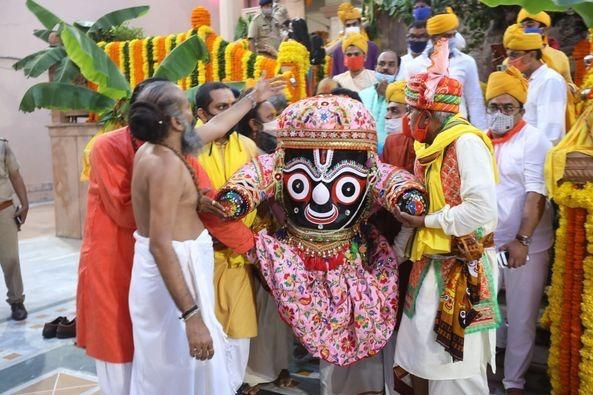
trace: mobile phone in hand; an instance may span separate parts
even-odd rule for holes
[[[499,251],[496,256],[497,256],[497,262],[499,267],[502,268],[508,268],[509,253],[508,249],[503,251]]]

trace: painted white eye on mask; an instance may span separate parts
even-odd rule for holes
[[[398,134],[402,133],[403,129],[402,118],[394,118],[390,119],[386,119],[385,122],[385,130],[388,135],[391,134]]]
[[[358,26],[349,26],[344,29],[344,31],[346,35],[352,33],[360,33],[360,27]]]
[[[500,135],[502,134],[506,134],[509,130],[513,128],[514,124],[514,116],[504,114],[500,112],[497,112],[493,114],[487,114],[487,118],[489,129],[495,133]]]

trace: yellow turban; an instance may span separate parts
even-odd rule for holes
[[[518,14],[516,22],[519,23],[523,22],[526,19],[531,19],[540,23],[547,27],[551,27],[551,17],[546,12],[542,11],[536,14],[529,13],[526,9],[522,8]]]
[[[519,24],[515,24],[508,27],[505,32],[503,38],[503,44],[506,49],[527,51],[541,49],[543,48],[543,41],[542,36],[538,33],[525,33]]]
[[[340,4],[338,8],[337,14],[342,23],[344,24],[346,20],[357,19],[361,19],[362,17],[361,11],[353,6],[350,2],[345,2]]]
[[[345,53],[348,47],[353,45],[360,49],[360,50],[366,54],[368,49],[368,40],[362,34],[358,33],[351,33],[346,36],[342,41],[342,51]]]
[[[504,71],[498,71],[490,74],[487,84],[485,98],[488,101],[503,94],[508,94],[512,96],[521,103],[524,104],[527,99],[527,95],[528,83],[519,70],[512,66],[510,66]]]
[[[385,96],[388,102],[394,102],[404,104],[406,103],[405,98],[405,93],[406,81],[402,80],[403,81],[397,81],[389,84],[386,89]]]
[[[451,30],[457,29],[459,25],[459,21],[457,16],[455,15],[450,7],[447,7],[447,12],[443,14],[438,14],[433,16],[427,20],[426,24],[426,28],[428,35],[432,36],[441,34]]]

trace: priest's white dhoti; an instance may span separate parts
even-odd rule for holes
[[[173,241],[173,247],[178,258],[186,283],[199,307],[202,318],[209,331],[213,341],[214,355],[212,359],[204,362],[191,358],[184,321],[179,319],[181,313],[175,304],[163,280],[154,258],[149,250],[149,239],[141,236],[136,232],[134,236],[136,240],[129,299],[130,312],[133,326],[134,350],[131,385],[131,394],[145,395],[150,394],[233,394],[241,384],[241,378],[233,375],[226,337],[220,324],[215,317],[213,275],[214,255],[211,238],[205,229],[196,240],[182,241]]]

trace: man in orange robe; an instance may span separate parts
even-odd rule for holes
[[[132,327],[128,304],[128,298],[134,249],[133,233],[136,228],[131,201],[131,178],[135,152],[144,143],[133,138],[127,126],[99,137],[91,150],[90,157],[91,166],[87,204],[87,212],[79,265],[79,278],[77,292],[77,346],[86,349],[87,355],[96,359],[97,374],[102,391],[107,394],[129,394],[130,388],[131,364],[133,357]],[[209,211],[199,215],[211,234],[238,253],[245,253],[254,246],[253,236],[250,230],[240,222],[224,222]],[[246,112],[231,108],[222,118],[210,125],[209,129],[227,130],[241,119]],[[197,170],[198,180],[206,196],[211,197],[216,194],[206,174],[195,159],[191,165]],[[131,99],[132,104],[139,92],[155,79],[145,81],[136,87]],[[268,91],[265,95],[275,94],[276,90],[266,83],[255,88]],[[211,130],[205,135],[198,133],[205,144],[214,138]],[[205,198],[202,203],[212,203],[211,199]],[[211,204],[201,204],[202,208]]]

